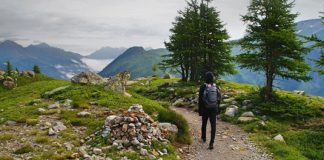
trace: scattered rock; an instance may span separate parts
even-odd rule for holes
[[[273,138],[274,140],[278,141],[285,142],[285,141],[282,135],[280,134],[279,134]]]
[[[249,122],[255,120],[255,118],[253,117],[239,117],[238,120],[240,122]]]
[[[63,123],[58,121],[58,123],[57,121],[53,127],[53,130],[57,133],[61,131],[66,129],[67,128]]]
[[[60,107],[60,106],[59,102],[55,102],[54,104],[48,105],[47,109],[48,108],[49,109],[56,109]]]
[[[28,104],[33,105],[37,105],[41,103],[43,101],[40,99],[35,99],[33,100]]]
[[[225,103],[228,103],[234,101],[236,99],[232,98],[227,98],[229,99],[223,99],[224,104]]]
[[[91,113],[84,111],[77,113],[78,118],[79,117],[84,117],[92,115],[91,114]]]
[[[186,104],[183,98],[179,98],[181,99],[177,99],[172,105],[172,106],[181,107],[185,106]]]
[[[158,125],[159,129],[165,132],[169,132],[176,133],[178,132],[178,127],[176,125],[169,123],[159,123]]]
[[[259,120],[259,125],[264,126],[266,126],[266,124],[262,119],[260,122]]]
[[[148,153],[148,151],[146,149],[142,148],[140,149],[140,153],[142,156],[146,156]]]
[[[22,71],[21,73],[20,71],[20,76],[24,76],[32,78],[36,77],[35,76],[35,72],[33,71]]]
[[[46,111],[44,108],[38,108],[38,110],[37,108],[38,112],[42,113]]]
[[[3,86],[6,88],[11,90],[12,89],[16,88],[17,86],[16,82],[13,78],[9,77],[5,78],[5,80],[3,82]]]
[[[228,107],[227,109],[226,107],[225,115],[232,117],[236,116],[235,115],[238,111],[238,109],[233,107]]]
[[[44,98],[50,98],[55,94],[64,90],[70,87],[71,86],[64,86],[57,88],[50,91],[48,91],[42,94],[41,97]]]
[[[73,101],[69,99],[66,99],[63,104],[63,107],[68,108],[72,108],[72,103]]]
[[[252,101],[250,100],[244,100],[242,103],[243,106],[249,106],[250,105]]]
[[[254,116],[253,112],[249,111],[250,112],[245,112],[240,116],[243,117],[254,117]]]
[[[55,135],[57,133],[51,128],[49,128],[48,135],[51,136]]]
[[[102,149],[96,148],[94,148],[93,151],[94,154],[99,155],[102,153]]]
[[[17,122],[9,120],[5,123],[5,124],[9,126],[13,126],[17,124]]]
[[[81,73],[71,78],[71,82],[75,84],[92,85],[101,85],[105,83],[105,80],[99,75],[93,72],[89,71],[84,71],[86,72],[81,72]]]

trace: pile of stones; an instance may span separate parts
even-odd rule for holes
[[[142,105],[135,104],[129,108],[129,110],[125,112],[121,115],[112,115],[107,118],[103,127],[102,137],[107,137],[109,143],[115,146],[119,149],[128,149],[134,147],[141,150],[145,146],[150,146],[153,140],[164,142],[169,142],[165,138],[171,134],[177,133],[179,129],[175,125],[168,123],[160,123],[156,122],[148,115],[143,111]]]

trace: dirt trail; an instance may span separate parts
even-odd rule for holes
[[[198,113],[193,112],[183,108],[179,108],[173,107],[172,109],[183,116],[188,121],[190,128],[190,132],[192,136],[193,143],[189,146],[183,148],[183,158],[187,160],[271,160],[270,156],[256,147],[248,138],[248,133],[244,132],[240,127],[217,119],[216,142],[215,140],[214,150],[207,150],[210,136],[210,124],[208,121],[207,130],[207,142],[203,144],[200,140],[201,126],[201,117],[198,116]]]

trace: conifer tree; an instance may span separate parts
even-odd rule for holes
[[[41,73],[40,68],[38,65],[34,65],[33,70],[34,72],[38,74]]]
[[[6,72],[8,76],[11,76],[12,74],[12,63],[11,65],[10,61],[6,61],[8,62],[5,64],[7,64],[6,68]]]
[[[219,14],[214,7],[210,7],[208,3],[212,0],[202,0],[200,4],[195,0],[193,0],[187,3],[187,6],[184,11],[179,11],[179,14],[173,24],[173,28],[170,30],[172,34],[169,41],[165,43],[166,48],[171,51],[171,55],[166,55],[165,58],[160,65],[163,67],[169,67],[178,68],[184,81],[188,80],[197,82],[203,78],[206,71],[212,71],[218,79],[222,75],[229,73],[234,73],[233,57],[231,57],[229,43],[226,42],[229,37],[219,17]]]
[[[238,60],[241,68],[246,68],[255,71],[260,71],[265,73],[266,81],[263,97],[267,102],[273,100],[273,82],[277,77],[281,77],[285,79],[293,79],[299,81],[307,81],[311,79],[308,75],[310,68],[304,61],[304,57],[307,51],[303,46],[302,42],[298,39],[295,33],[295,25],[294,21],[298,14],[291,13],[291,10],[294,5],[294,3],[287,0],[252,0],[246,15],[242,16],[242,20],[247,24],[247,33],[240,43],[243,49],[243,53],[238,56]]]

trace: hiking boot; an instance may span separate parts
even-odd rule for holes
[[[215,149],[214,148],[213,145],[209,145],[208,149],[211,150]]]
[[[201,143],[205,143],[207,141],[205,139],[201,138]]]

